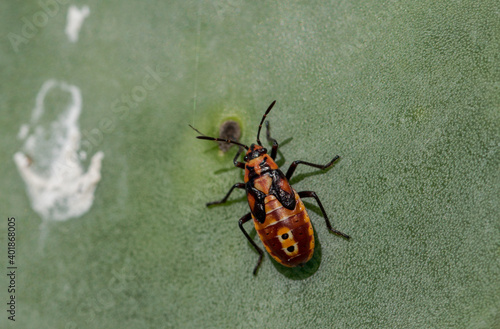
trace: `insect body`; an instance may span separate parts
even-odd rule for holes
[[[196,137],[202,139],[230,143],[239,145],[240,149],[233,160],[234,165],[245,170],[244,183],[235,183],[222,200],[208,203],[207,206],[224,203],[228,198],[235,188],[246,190],[250,212],[239,220],[239,226],[245,236],[259,254],[259,259],[252,273],[256,273],[262,261],[263,253],[262,249],[253,241],[242,225],[252,218],[256,230],[268,253],[278,262],[285,266],[294,267],[305,263],[310,260],[314,252],[314,232],[307,213],[301,198],[313,197],[317,202],[323,214],[327,226],[330,231],[347,239],[349,236],[332,228],[322,204],[315,192],[311,191],[296,192],[290,185],[289,181],[298,165],[302,164],[321,169],[329,168],[340,157],[336,156],[326,165],[320,165],[298,160],[292,162],[285,176],[274,161],[277,155],[278,145],[276,140],[270,137],[268,121],[266,122],[267,138],[272,144],[271,154],[263,147],[259,138],[262,125],[267,115],[273,107],[276,101],[274,101],[268,108],[262,118],[257,135],[257,144],[253,144],[249,147],[235,141],[205,136]],[[243,164],[237,160],[242,152],[242,148],[247,149]]]

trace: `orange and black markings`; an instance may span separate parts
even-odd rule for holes
[[[268,253],[277,261],[283,265],[290,267],[298,266],[305,263],[313,256],[314,248],[314,234],[310,220],[305,208],[297,193],[295,191],[295,207],[291,211],[283,206],[274,195],[269,195],[264,199],[266,216],[263,224],[254,217],[253,217],[256,230]]]
[[[259,254],[259,258],[253,272],[255,276],[262,261],[263,251],[248,234],[242,225],[252,218],[256,230],[267,252],[278,262],[287,267],[293,267],[303,265],[313,257],[315,241],[313,229],[308,215],[301,199],[311,197],[315,199],[322,212],[327,228],[333,233],[349,240],[349,236],[333,228],[319,197],[312,191],[297,192],[290,186],[289,181],[298,165],[302,164],[321,169],[325,169],[332,166],[339,156],[335,156],[331,161],[324,165],[320,165],[298,160],[293,162],[288,169],[286,175],[282,173],[275,162],[278,148],[278,144],[276,140],[270,137],[269,125],[266,121],[266,136],[268,141],[272,143],[271,155],[267,153],[267,149],[263,147],[259,138],[262,125],[266,117],[273,107],[276,100],[268,108],[261,120],[257,135],[257,144],[253,144],[249,147],[232,139],[216,138],[202,135],[196,138],[238,145],[240,148],[233,160],[235,166],[245,170],[244,183],[238,183],[234,184],[224,198],[218,201],[207,203],[207,206],[225,203],[235,188],[246,190],[250,212],[239,219],[239,226],[245,236]],[[242,148],[247,149],[243,162],[239,162],[238,159],[242,152]]]

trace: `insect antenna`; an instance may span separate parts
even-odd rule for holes
[[[195,128],[193,126],[189,125],[191,128],[200,134],[201,134],[201,136],[197,136],[196,138],[204,140],[209,140],[213,141],[224,142],[232,144],[238,145],[245,148],[247,151],[249,148],[248,146],[229,139],[223,139],[219,138],[211,137],[205,135]]]
[[[194,127],[192,125],[188,124],[190,128],[191,128],[201,135],[203,136],[207,136],[204,134]]]
[[[257,143],[261,146],[262,146],[262,144],[260,140],[260,133],[262,126],[263,123],[266,117],[273,107],[275,105],[276,101],[275,99],[270,105],[263,116],[258,129],[257,139]]]

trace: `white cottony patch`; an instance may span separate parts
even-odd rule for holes
[[[103,153],[99,152],[92,156],[87,173],[83,171],[79,154],[81,136],[78,124],[82,103],[80,90],[75,86],[53,80],[48,80],[43,85],[36,98],[36,105],[33,111],[30,124],[21,126],[19,137],[25,140],[22,152],[17,152],[14,156],[14,160],[21,175],[27,186],[28,194],[34,210],[45,220],[61,221],[80,216],[89,210],[94,200],[94,192],[101,177],[100,172]],[[53,92],[57,96],[55,106],[45,109],[47,94],[52,96]],[[48,122],[42,122],[42,116],[52,117]],[[54,113],[59,108],[57,104],[64,104],[60,113]],[[61,100],[61,96],[66,96],[70,103]]]
[[[84,20],[90,13],[89,6],[84,6],[80,9],[72,4],[68,9],[67,22],[65,32],[71,42],[75,42],[78,41],[79,33]]]
[[[20,129],[18,134],[18,138],[22,140],[23,139],[25,139],[29,131],[29,125],[25,124],[23,124]]]

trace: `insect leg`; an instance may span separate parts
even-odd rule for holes
[[[266,121],[266,136],[268,141],[273,143],[272,144],[271,157],[274,161],[275,160],[277,153],[278,147],[278,143],[275,138],[271,138],[270,133],[269,125],[269,121]]]
[[[239,149],[235,156],[233,160],[233,163],[236,167],[244,169],[245,168],[245,164],[243,162],[239,162],[238,159],[241,154],[243,150],[242,146],[241,148],[240,146]]]
[[[251,213],[246,214],[246,215],[239,219],[239,226],[245,236],[259,254],[259,258],[257,263],[253,271],[253,275],[256,275],[258,269],[262,261],[263,256],[263,252],[261,248],[255,243],[245,230],[243,226],[243,224],[250,220],[252,217],[251,218]]]
[[[245,184],[243,183],[236,183],[231,187],[229,191],[225,196],[224,198],[218,201],[210,202],[206,204],[207,207],[212,205],[217,204],[225,203],[232,192],[235,188],[245,189]]]
[[[327,227],[331,232],[335,234],[343,237],[347,239],[351,238],[348,235],[337,230],[332,228],[332,226],[329,220],[325,210],[322,204],[317,195],[314,191],[303,191],[298,193],[299,197],[303,198],[314,197],[317,202],[323,214]]]
[[[339,159],[340,158],[337,154],[330,162],[324,165],[315,164],[299,160],[294,161],[290,166],[286,174],[286,177],[289,181],[292,176],[297,166],[297,165],[302,164],[321,169],[326,169],[333,165],[335,161]]]

